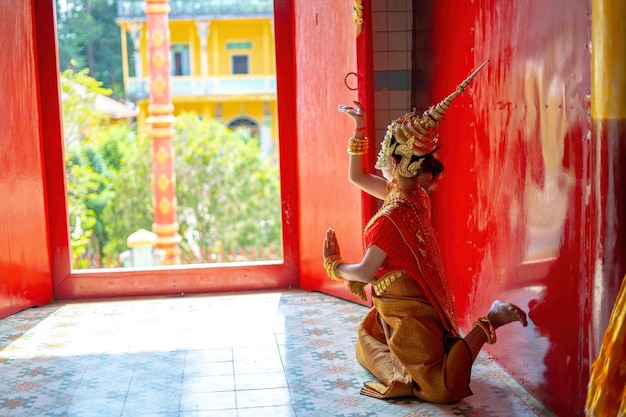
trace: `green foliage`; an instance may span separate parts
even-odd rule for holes
[[[109,186],[112,191],[112,197],[103,213],[105,228],[108,240],[104,249],[104,254],[114,258],[120,253],[127,249],[126,240],[129,235],[140,229],[152,230],[153,212],[151,178],[151,144],[149,138],[136,138],[135,134],[123,136],[123,131],[113,133],[109,138],[116,138],[110,142],[104,144],[101,148],[104,154],[108,155],[110,174]],[[113,150],[113,144],[118,146]]]
[[[105,137],[100,148],[101,156],[105,162],[107,167],[116,171],[120,171],[126,153],[131,151],[130,146],[136,147],[134,131],[132,135],[127,125],[111,125],[107,131]]]
[[[115,21],[117,14],[117,0],[56,0],[58,42],[60,66],[61,70],[89,68],[92,75],[103,82],[107,87],[111,89],[116,97],[124,97],[123,84],[120,30]]]
[[[198,259],[209,251],[219,254],[222,250],[227,253],[232,249],[281,248],[280,190],[278,168],[271,163],[271,159],[261,154],[257,138],[251,138],[243,132],[232,132],[221,123],[214,121],[204,121],[192,113],[179,116],[175,125],[175,136],[177,214],[182,238],[181,247],[183,261],[191,258]],[[103,252],[112,256],[126,250],[126,237],[141,228],[150,230],[153,220],[153,207],[151,177],[151,142],[148,137],[127,141],[114,152],[104,143],[100,148],[102,154],[123,155],[107,163],[111,196],[103,214],[106,235],[108,240]],[[120,169],[112,169],[117,163]],[[115,140],[118,145],[123,141]]]
[[[204,250],[218,252],[238,248],[280,248],[280,193],[278,168],[270,163],[271,159],[261,154],[258,138],[252,138],[243,131],[233,132],[217,121],[204,121],[194,114],[179,115],[175,128],[177,133],[176,148],[178,219],[183,240],[181,244],[183,251],[197,254]]]
[[[105,211],[114,195],[111,185],[111,179],[119,168],[126,144],[134,137],[127,125],[111,125],[106,116],[95,109],[95,99],[98,94],[108,95],[111,91],[101,87],[102,83],[89,76],[88,69],[77,72],[68,69],[61,74],[61,82],[66,159],[66,170],[68,189],[68,200],[71,234],[72,256],[74,267],[90,267],[94,262],[96,257],[101,258],[104,254],[104,248],[110,240],[106,228]]]
[[[68,182],[68,198],[70,210],[70,222],[74,221],[72,237],[73,248],[75,247],[78,252],[74,259],[84,262],[80,255],[85,255],[89,246],[93,247],[91,253],[101,255],[101,248],[106,239],[102,217],[102,213],[110,198],[110,192],[108,188],[106,171],[103,162],[98,153],[91,145],[85,145],[77,152],[68,154],[66,166]]]
[[[84,258],[88,254],[88,250],[93,234],[93,230],[96,220],[94,214],[88,210],[87,206],[84,201],[84,196],[88,195],[91,182],[91,173],[89,169],[80,165],[80,159],[75,155],[70,155],[66,160],[66,169],[68,188],[68,204],[70,221],[71,235],[72,262],[74,268],[89,267],[90,261]]]
[[[98,94],[107,96],[112,93],[109,89],[102,88],[102,83],[89,76],[89,69],[84,69],[80,71],[67,70],[61,73],[60,79],[63,108],[63,126],[66,149],[72,151],[74,146],[78,146],[83,141],[94,140],[108,123],[107,116],[96,110],[95,103]]]

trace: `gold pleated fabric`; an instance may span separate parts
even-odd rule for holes
[[[586,415],[592,417],[626,417],[626,276],[622,282],[611,316],[609,323],[604,335],[600,353],[592,365],[592,370],[586,404]]]
[[[451,403],[473,394],[469,387],[472,363],[472,357],[469,348],[462,339],[453,335],[444,328],[439,314],[429,302],[419,284],[404,275],[387,287],[381,296],[372,295],[373,307],[359,325],[356,352],[358,361],[376,377],[379,381],[367,382],[360,393],[377,398],[388,398],[414,396],[426,401],[438,403]]]

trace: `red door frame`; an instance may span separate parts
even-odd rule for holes
[[[362,233],[365,219],[370,219],[376,201],[361,192],[349,182],[347,174],[349,157],[346,151],[345,142],[353,131],[354,122],[337,111],[337,106],[342,103],[351,104],[353,100],[359,100],[371,116],[367,129],[371,150],[375,149],[374,139],[373,82],[371,59],[371,23],[369,1],[363,4],[366,14],[361,32],[357,37],[353,23],[353,3],[340,0],[330,0],[322,2],[299,0],[296,4],[294,41],[297,54],[295,73],[297,78],[296,95],[298,142],[298,153],[303,156],[298,160],[300,211],[300,284],[303,289],[321,292],[360,303],[343,282],[329,280],[323,267],[322,244],[327,227],[333,227],[337,234],[341,248],[341,255],[349,262],[360,260],[363,255]],[[371,168],[376,154],[372,151],[368,154]]]
[[[67,210],[64,156],[56,36],[56,26],[53,0],[34,2],[36,6],[38,68],[41,106],[46,110],[41,112],[41,124],[44,135],[43,148],[46,182],[46,194],[52,278],[55,299],[172,294],[226,291],[241,291],[293,287],[299,287],[298,198],[297,154],[294,123],[295,119],[295,92],[293,33],[293,0],[275,0],[275,23],[277,62],[277,79],[279,118],[281,194],[282,198],[282,217],[283,261],[248,264],[185,266],[136,270],[107,269],[75,272],[71,271],[69,230]]]

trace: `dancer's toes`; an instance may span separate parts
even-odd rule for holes
[[[501,300],[495,300],[488,313],[488,317],[494,327],[497,328],[509,323],[516,321],[519,321],[525,328],[527,325],[527,315],[521,308],[514,304],[500,301]]]

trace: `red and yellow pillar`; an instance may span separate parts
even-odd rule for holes
[[[178,233],[179,227],[176,217],[177,204],[176,200],[175,159],[173,142],[175,117],[173,115],[173,105],[171,101],[170,76],[170,43],[169,20],[168,16],[170,9],[167,0],[147,0],[145,9],[147,25],[147,33],[150,83],[149,96],[148,117],[146,121],[152,141],[152,181],[153,187],[154,221],[152,228],[157,235],[157,248],[164,250],[166,254],[164,264],[180,264],[180,250],[178,244],[180,240]]]
[[[589,262],[592,267],[592,312],[591,357],[597,354],[604,330],[607,326],[610,314],[620,283],[626,272],[626,227],[623,222],[626,217],[626,170],[624,164],[626,157],[626,78],[623,73],[626,66],[626,27],[623,23],[623,17],[626,13],[626,3],[622,1],[604,0],[592,0],[591,110],[592,122],[592,187],[591,223],[593,228],[592,257]]]

